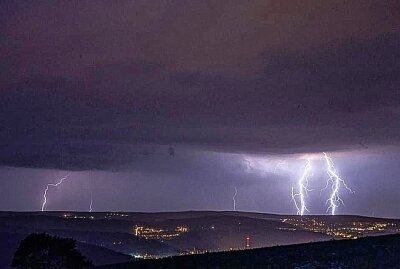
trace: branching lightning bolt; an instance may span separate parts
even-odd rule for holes
[[[67,175],[63,177],[56,183],[51,183],[47,184],[47,185],[44,191],[43,196],[43,201],[41,209],[42,213],[43,212],[46,204],[47,202],[47,193],[49,189],[49,187],[57,187],[62,184],[64,180],[66,180],[69,176],[70,174],[68,173]]]
[[[346,183],[338,174],[335,168],[333,160],[324,152],[323,152],[327,166],[327,173],[329,177],[326,187],[323,189],[326,189],[331,182],[332,186],[332,192],[328,200],[327,201],[329,204],[327,211],[331,210],[331,215],[335,215],[337,207],[341,204],[344,205],[344,203],[340,196],[340,187],[343,185],[349,192],[354,193],[352,189],[348,187]]]
[[[232,199],[233,201],[233,211],[236,211],[236,197],[238,192],[236,186],[234,188],[235,192]]]
[[[308,195],[309,190],[311,189],[308,189],[308,177],[310,176],[312,167],[311,166],[311,160],[307,158],[307,162],[304,168],[302,175],[298,181],[298,192],[296,193],[295,194],[293,186],[292,188],[292,199],[294,203],[297,210],[297,215],[299,215],[303,216],[305,212],[305,211],[309,212],[306,205],[305,199]]]

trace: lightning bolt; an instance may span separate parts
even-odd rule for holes
[[[323,152],[327,166],[327,173],[329,177],[327,181],[327,186],[326,184],[325,190],[331,182],[332,186],[332,191],[327,203],[329,203],[329,208],[328,206],[327,213],[330,209],[331,211],[331,215],[335,215],[336,211],[336,210],[340,205],[340,204],[344,205],[344,203],[340,196],[340,189],[342,185],[351,193],[355,193],[352,189],[348,187],[346,183],[338,174],[335,168],[333,160],[324,152]]]
[[[67,175],[63,177],[56,183],[51,183],[47,184],[47,185],[44,191],[43,196],[43,201],[41,209],[42,213],[43,212],[46,204],[47,202],[47,193],[49,189],[49,187],[57,187],[62,184],[64,180],[65,180],[69,177],[70,173],[67,174]]]
[[[233,201],[233,211],[236,211],[236,197],[238,192],[236,186],[234,188],[235,192],[232,199]]]
[[[93,209],[93,198],[92,191],[90,191],[90,199],[89,212],[91,213]]]
[[[297,210],[297,215],[299,215],[303,216],[304,215],[305,211],[309,212],[306,205],[305,201],[305,197],[309,196],[308,195],[308,191],[312,191],[308,188],[308,179],[311,173],[312,168],[311,165],[311,160],[308,158],[302,174],[299,180],[298,181],[298,192],[296,193],[295,194],[293,186],[292,188],[292,199],[294,203]]]

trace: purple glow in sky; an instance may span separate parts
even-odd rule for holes
[[[59,187],[51,190],[48,194],[47,210],[69,210],[88,211],[90,200],[87,189],[91,189],[96,198],[94,205],[95,211],[150,211],[207,210],[232,210],[232,189],[237,186],[236,206],[237,210],[267,212],[289,214],[297,214],[291,199],[291,187],[296,184],[304,165],[304,160],[299,155],[279,156],[235,154],[208,152],[196,152],[186,149],[178,150],[174,158],[161,154],[155,154],[150,158],[127,167],[122,171],[78,171],[70,173],[69,180]],[[386,217],[399,217],[399,198],[397,194],[400,189],[398,181],[400,155],[396,153],[380,153],[352,152],[332,154],[337,169],[350,186],[354,189],[355,193],[341,192],[345,205],[338,208],[338,214],[357,214]],[[0,182],[3,186],[0,191],[0,210],[39,211],[42,201],[43,187],[66,173],[57,170],[3,167],[0,174]],[[329,189],[320,193],[325,186],[327,178],[324,158],[313,158],[313,172],[309,179],[311,191],[307,199],[307,204],[311,214],[326,214],[327,205],[326,200],[330,194]],[[288,162],[287,167],[281,168],[275,171],[275,166],[282,158]],[[252,164],[249,170],[247,161]]]
[[[333,156],[337,170],[355,190],[356,194],[343,193],[346,205],[337,209],[339,213],[398,217],[400,122],[400,2],[391,0],[329,1],[312,0],[298,3],[288,0],[212,1],[153,0],[123,1],[19,1],[3,0],[0,6],[0,210],[40,210],[41,189],[64,174],[72,172],[69,180],[49,193],[48,210],[88,210],[92,190],[95,210],[161,211],[201,209],[227,210],[232,208],[232,188],[237,187],[237,209],[281,213],[295,213],[289,192],[300,175],[305,156],[318,156],[327,151]],[[309,193],[310,213],[323,214],[326,210],[326,194]],[[309,180],[314,189],[326,182],[326,171],[317,169]]]

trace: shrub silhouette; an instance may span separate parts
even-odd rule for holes
[[[92,267],[92,263],[78,251],[74,248],[76,247],[75,240],[71,239],[67,239],[51,236],[43,233],[41,234],[32,234],[22,240],[14,255],[12,263],[12,268],[19,269],[80,269]]]

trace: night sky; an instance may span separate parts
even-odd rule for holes
[[[91,193],[95,211],[232,210],[232,197],[237,186],[237,210],[296,214],[290,193],[302,172],[307,156],[314,160],[308,200],[310,214],[325,214],[328,191],[320,192],[327,179],[322,151],[328,152],[335,162],[338,171],[355,193],[341,192],[345,205],[338,209],[338,214],[357,214],[400,218],[400,14],[400,2],[396,0],[308,1],[274,0],[220,0],[186,1],[182,0],[90,1],[14,1],[2,0],[0,8],[0,210],[40,210],[44,187],[70,172],[68,179],[60,186],[49,191],[47,210],[88,210]]]

